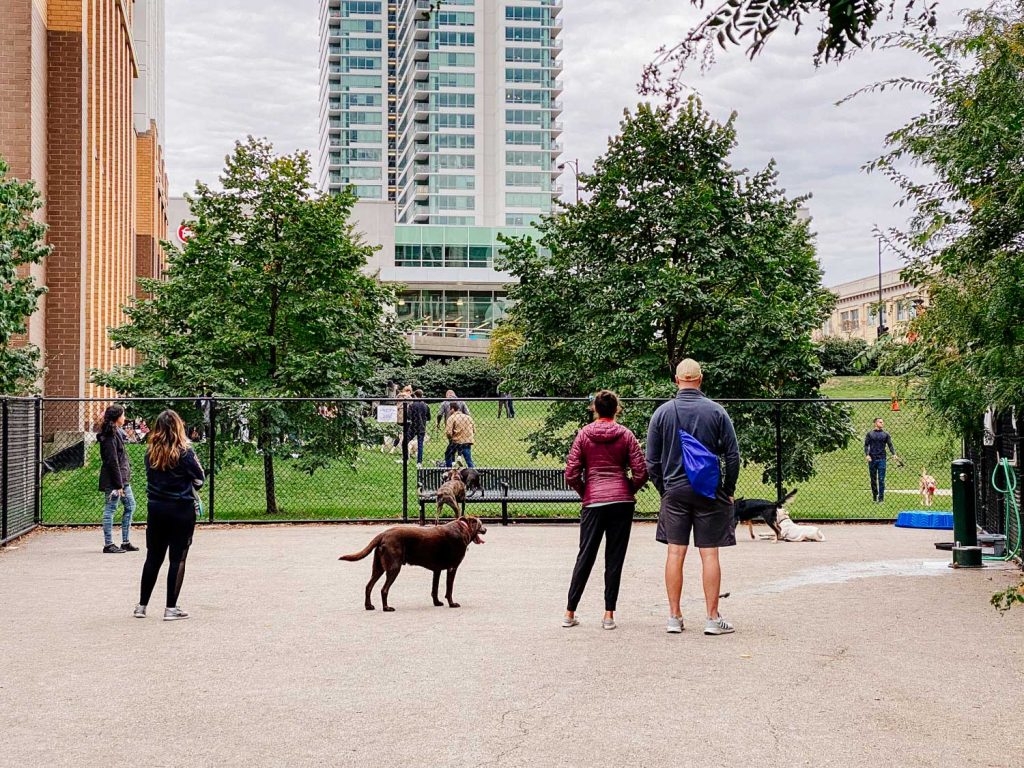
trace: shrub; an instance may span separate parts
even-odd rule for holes
[[[848,338],[837,336],[830,336],[822,339],[816,346],[816,350],[821,366],[834,375],[844,376],[849,375],[855,375],[866,372],[855,364],[855,361],[865,353],[869,345],[863,338]]]

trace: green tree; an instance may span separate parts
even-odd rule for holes
[[[747,44],[747,54],[752,58],[759,54],[772,36],[782,24],[792,25],[798,34],[809,19],[817,18],[820,36],[813,57],[814,65],[840,59],[869,42],[872,29],[881,20],[902,14],[902,23],[906,29],[927,30],[935,27],[937,2],[932,0],[804,0],[724,0],[706,15],[680,42],[660,49],[654,61],[645,68],[640,90],[645,93],[661,92],[676,97],[683,87],[682,74],[685,67],[695,59],[702,59],[706,65],[713,57],[715,46],[726,49]],[[691,4],[704,9],[705,0],[691,0]]]
[[[816,346],[816,351],[820,362],[823,368],[835,375],[842,376],[855,375],[862,372],[856,365],[858,358],[868,349],[869,345],[864,339],[835,336],[829,336],[822,339]]]
[[[506,240],[502,267],[520,279],[510,290],[510,318],[526,339],[505,374],[518,391],[567,396],[609,387],[628,397],[667,397],[675,365],[684,357],[694,357],[704,364],[708,392],[719,397],[816,397],[825,376],[810,336],[829,314],[835,299],[823,286],[808,227],[796,217],[802,198],[788,199],[778,186],[774,165],[751,175],[733,168],[728,157],[735,146],[734,115],[724,125],[714,121],[695,97],[678,108],[642,106],[624,116],[619,133],[583,180],[592,197],[540,223],[540,248],[528,237]],[[786,478],[809,478],[814,454],[843,446],[850,435],[842,408],[817,405],[786,411]],[[733,405],[746,457],[764,463],[766,475],[775,468],[773,413],[770,408]],[[567,449],[567,424],[578,424],[585,415],[572,403],[556,406],[533,442],[534,451],[557,454]],[[642,436],[648,411],[631,407],[626,416]]]
[[[137,365],[94,374],[94,380],[128,396],[168,396],[205,393],[250,397],[351,397],[379,366],[405,362],[408,351],[389,307],[395,304],[394,290],[362,272],[373,249],[360,242],[348,220],[355,197],[348,193],[328,197],[315,192],[309,180],[310,168],[307,153],[276,156],[268,143],[252,138],[237,144],[220,179],[223,192],[200,184],[191,202],[193,236],[180,254],[165,244],[170,255],[165,279],[142,281],[148,297],[134,300],[124,310],[130,322],[110,332],[115,345],[137,351]],[[336,456],[353,460],[362,421],[358,409],[302,403],[289,405],[266,402],[232,406],[224,403],[255,437],[263,457],[268,515],[277,512],[273,467],[274,455],[295,451],[295,443],[286,446],[286,436],[300,439],[302,466],[311,472]]]
[[[33,391],[37,380],[42,372],[39,366],[40,351],[32,345],[13,346],[14,336],[27,333],[27,321],[36,309],[41,295],[45,293],[45,288],[36,285],[32,276],[19,276],[19,270],[26,266],[39,263],[50,251],[50,247],[43,243],[46,227],[34,219],[32,214],[42,206],[42,201],[32,181],[23,182],[8,176],[9,165],[0,157],[0,289],[0,394],[17,395]]]
[[[524,345],[525,339],[521,331],[512,323],[503,320],[496,326],[491,337],[488,350],[488,358],[492,365],[500,371],[507,367],[512,361],[516,352]]]
[[[965,13],[963,30],[935,39],[909,33],[892,34],[884,43],[920,53],[933,66],[930,76],[922,80],[896,78],[870,86],[866,91],[891,87],[925,92],[932,98],[929,109],[886,137],[886,152],[867,167],[893,178],[913,213],[908,229],[888,236],[908,262],[905,277],[922,288],[930,304],[909,326],[911,342],[898,348],[905,368],[914,368],[916,385],[938,417],[961,434],[977,432],[986,407],[1007,408],[1024,404],[1024,230],[1024,195],[1021,184],[1024,152],[1024,4],[1019,0]],[[930,176],[923,181],[911,175],[917,166]]]

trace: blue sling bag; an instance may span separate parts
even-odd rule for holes
[[[680,442],[683,465],[690,486],[699,494],[708,498],[716,498],[721,476],[719,457],[713,453],[690,433],[681,428],[677,428],[678,437]],[[678,405],[676,411],[678,416]]]

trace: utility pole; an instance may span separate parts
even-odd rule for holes
[[[561,163],[556,167],[560,170],[565,170],[568,166],[573,172],[575,183],[575,203],[579,204],[580,194],[579,163],[579,158]]]

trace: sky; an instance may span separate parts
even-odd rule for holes
[[[790,196],[812,194],[809,207],[826,286],[877,273],[878,253],[873,228],[901,226],[908,216],[893,185],[881,176],[865,174],[860,167],[880,153],[885,135],[927,106],[923,96],[888,91],[836,106],[838,100],[866,85],[893,75],[919,75],[926,71],[920,61],[901,51],[862,51],[847,61],[815,68],[811,57],[818,37],[812,22],[797,37],[781,27],[762,54],[751,62],[739,48],[720,55],[707,73],[691,72],[685,80],[719,121],[737,111],[738,144],[733,156],[734,166],[758,170],[775,158],[781,183]],[[166,162],[172,196],[193,190],[196,180],[214,184],[234,141],[250,134],[269,138],[279,151],[309,150],[315,168],[318,139],[318,0],[173,0],[166,5]],[[635,90],[643,68],[661,45],[674,43],[701,15],[685,0],[563,0],[563,160],[578,160],[585,171],[604,150],[624,111],[642,99]],[[940,28],[957,22],[957,3],[942,8]],[[882,269],[899,268],[900,260],[886,251]],[[570,174],[561,179],[570,200],[575,188]]]

